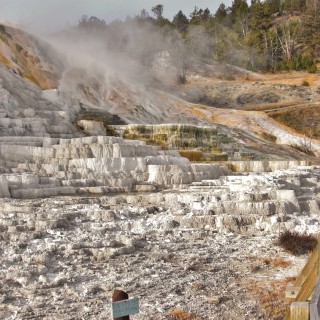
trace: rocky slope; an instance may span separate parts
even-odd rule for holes
[[[183,190],[146,194],[135,194],[99,197],[72,197],[25,200],[1,200],[1,271],[0,276],[2,300],[1,313],[5,319],[81,319],[104,319],[110,316],[110,298],[114,289],[118,287],[124,288],[133,296],[140,297],[141,313],[131,318],[136,319],[169,319],[170,312],[177,308],[196,315],[197,319],[269,319],[272,310],[261,310],[259,295],[254,298],[252,284],[266,288],[269,281],[286,281],[287,277],[295,275],[304,260],[292,258],[275,245],[276,233],[284,228],[310,232],[318,230],[320,224],[319,207],[320,168],[302,168],[267,174],[257,174],[230,176],[194,184]],[[272,260],[278,257],[286,268],[272,265]],[[270,266],[264,265],[263,261],[269,261]]]
[[[45,89],[53,88],[57,87],[63,68],[63,63],[51,46],[50,46],[45,42],[16,28],[0,24],[0,63],[9,68],[22,77],[38,85],[40,88]]]

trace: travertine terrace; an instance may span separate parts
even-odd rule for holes
[[[94,105],[73,92],[54,89],[44,91],[17,74],[17,69],[0,65],[0,319],[110,319],[110,299],[115,288],[121,288],[140,299],[141,312],[131,319],[156,320],[170,319],[170,312],[176,308],[195,315],[196,319],[268,319],[268,314],[250,288],[250,281],[262,286],[269,280],[283,281],[298,272],[306,257],[294,258],[274,244],[279,232],[285,229],[315,233],[319,231],[320,170],[315,157],[305,155],[289,146],[280,146],[265,140],[256,133],[212,123],[204,116],[195,116],[196,106],[165,92],[150,88],[145,98],[139,90],[128,90],[117,96],[113,87],[110,101],[101,99]],[[208,127],[218,136],[216,149],[229,159],[224,162],[193,162],[181,156],[178,150],[147,144],[146,141],[126,139],[120,135],[126,123],[146,123],[154,124],[176,122]],[[289,268],[274,267],[261,263],[258,269],[252,267],[252,261],[277,258],[288,261]]]

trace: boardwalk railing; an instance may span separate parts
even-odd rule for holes
[[[320,302],[320,278],[319,274],[320,266],[320,239],[316,248],[315,248],[305,266],[296,280],[293,286],[288,286],[286,290],[286,297],[294,299],[290,306],[290,309],[284,320],[319,320]]]

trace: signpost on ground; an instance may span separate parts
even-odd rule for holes
[[[139,313],[139,302],[138,298],[133,298],[129,299],[129,297],[127,293],[121,290],[115,290],[112,297],[112,318],[115,320],[130,320],[130,315]]]

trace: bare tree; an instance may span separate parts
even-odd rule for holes
[[[176,76],[177,82],[178,84],[182,84],[186,83],[187,79],[187,72],[190,66],[191,55],[191,51],[187,40],[182,38],[177,32],[173,34],[172,46],[170,51],[170,55],[174,65],[176,69]]]
[[[282,51],[285,58],[289,61],[290,61],[296,50],[298,42],[298,34],[297,30],[299,27],[299,23],[297,22],[287,21],[282,24],[276,29],[276,35],[280,45]]]

